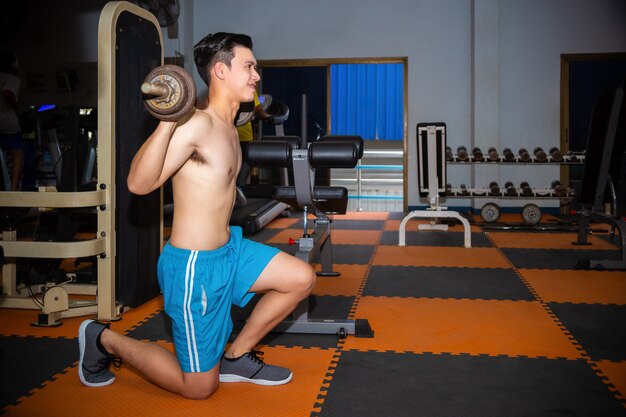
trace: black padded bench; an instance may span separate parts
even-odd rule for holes
[[[314,186],[315,168],[354,168],[363,154],[363,139],[358,136],[326,136],[320,141],[308,144],[303,143],[299,138],[293,136],[279,137],[264,137],[261,141],[249,143],[245,156],[250,166],[293,168],[294,185],[275,187],[273,198],[292,206],[299,206],[303,211],[303,236],[297,240],[298,250],[295,256],[308,263],[319,256],[322,268],[317,274],[328,277],[335,277],[341,275],[333,270],[332,245],[330,225],[333,221],[327,215],[346,213],[348,202],[348,192],[345,187],[327,186]],[[341,337],[351,334],[361,337],[373,337],[373,332],[367,320],[327,319],[322,320],[310,319],[308,315],[308,300],[304,300],[296,307],[290,319],[283,321],[273,331],[299,333],[337,334]],[[309,213],[315,216],[313,230],[309,230]]]

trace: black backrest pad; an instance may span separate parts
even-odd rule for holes
[[[353,143],[357,149],[358,158],[361,159],[363,156],[364,148],[364,144],[363,140],[361,136],[353,135],[326,135],[320,140],[323,142],[335,142],[333,143],[344,142]]]
[[[310,144],[308,151],[309,164],[313,167],[318,168],[351,168],[355,166],[359,160],[357,148],[354,143],[346,142],[316,142]]]
[[[300,147],[301,141],[300,137],[296,136],[276,136],[266,135],[261,138],[261,141],[265,142],[268,141],[280,141],[289,143],[291,145],[292,149],[297,149]]]
[[[287,167],[291,166],[292,154],[292,147],[287,141],[262,141],[264,142],[253,141],[248,144],[245,157],[246,161],[250,166],[273,167]]]

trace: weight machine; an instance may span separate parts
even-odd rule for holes
[[[357,136],[326,136],[319,142],[308,144],[296,136],[276,137],[269,141],[265,140],[250,143],[247,150],[247,161],[251,166],[293,168],[294,186],[280,186],[275,188],[274,198],[291,206],[300,206],[303,210],[303,236],[289,243],[299,245],[295,256],[308,263],[319,257],[322,265],[320,276],[340,276],[333,268],[331,226],[332,220],[329,215],[346,213],[348,199],[346,187],[324,186],[314,186],[315,168],[354,168],[363,153],[363,139]],[[359,337],[373,337],[373,332],[367,319],[348,320],[342,319],[332,319],[317,320],[308,317],[309,299],[305,299],[297,306],[290,319],[283,321],[273,331],[292,333],[338,334],[341,338],[349,334]],[[311,229],[309,215],[316,216]]]
[[[616,230],[619,234],[620,260],[589,260],[587,265],[580,265],[594,269],[626,269],[626,222],[617,214],[616,198],[614,184],[620,177],[620,173],[626,142],[626,109],[624,89],[624,85],[617,88],[608,88],[601,93],[595,105],[593,110],[580,189],[576,194],[576,200],[580,205],[580,210],[578,214],[578,240],[572,244],[579,245],[588,245],[587,237],[590,220],[611,225],[612,229],[611,235],[614,236]],[[609,193],[610,207],[607,214],[605,206],[607,189]]]
[[[56,209],[96,208],[97,232],[93,239],[65,242],[35,242],[18,240],[15,231],[5,231],[0,246],[0,257],[3,261],[0,307],[42,310],[33,325],[58,326],[61,318],[95,314],[100,321],[118,320],[123,306],[136,306],[159,294],[156,266],[162,243],[162,214],[160,189],[146,196],[133,196],[126,188],[127,171],[134,154],[156,125],[156,121],[145,111],[138,94],[142,81],[137,75],[148,73],[154,66],[162,63],[162,37],[158,22],[154,16],[140,7],[127,2],[108,2],[102,10],[98,32],[98,183],[95,191],[42,192],[0,192],[0,207],[40,207]],[[43,294],[35,300],[31,295],[33,289],[17,283],[15,258],[78,258],[95,257],[97,264],[97,286],[76,285],[71,283],[49,283],[42,286]],[[95,300],[72,300],[69,295],[73,293],[95,295]]]
[[[446,207],[439,205],[439,198],[446,195],[446,123],[436,122],[434,123],[421,123],[417,124],[418,168],[418,176],[420,196],[428,198],[430,206],[425,210],[415,210],[410,212],[402,219],[399,229],[399,246],[406,246],[406,225],[411,218],[425,218],[430,219],[430,224],[418,224],[418,230],[448,230],[448,225],[436,222],[443,218],[453,218],[459,220],[464,228],[464,248],[471,248],[471,229],[468,220],[455,211],[448,211]]]

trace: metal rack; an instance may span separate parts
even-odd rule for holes
[[[461,166],[492,166],[497,165],[542,166],[583,165],[585,161],[585,154],[571,152],[556,158],[549,154],[542,158],[538,158],[534,155],[527,154],[525,159],[518,153],[511,153],[508,159],[501,154],[492,159],[480,151],[477,156],[475,152],[468,153],[465,157],[453,152],[448,148],[446,152],[446,164]],[[534,200],[551,200],[570,201],[575,198],[573,188],[569,187],[557,193],[553,188],[530,188],[515,187],[513,192],[508,193],[500,187],[495,193],[491,187],[452,187],[447,184],[445,198],[476,198],[513,200],[517,199]],[[522,209],[522,220],[528,224],[537,224],[541,218],[541,209],[535,203],[527,203]],[[481,209],[481,217],[488,223],[497,221],[500,216],[500,206],[489,200]]]

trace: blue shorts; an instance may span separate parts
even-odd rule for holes
[[[20,131],[15,133],[6,134],[4,133],[0,133],[0,145],[4,151],[11,151],[23,148],[23,138]]]
[[[172,320],[172,332],[178,360],[183,372],[205,372],[216,366],[221,357],[232,330],[231,305],[245,306],[255,294],[248,291],[271,260],[280,250],[243,238],[241,227],[231,227],[229,242],[224,246],[215,250],[203,251],[180,249],[166,243],[158,262],[158,279],[163,294],[165,311]]]

